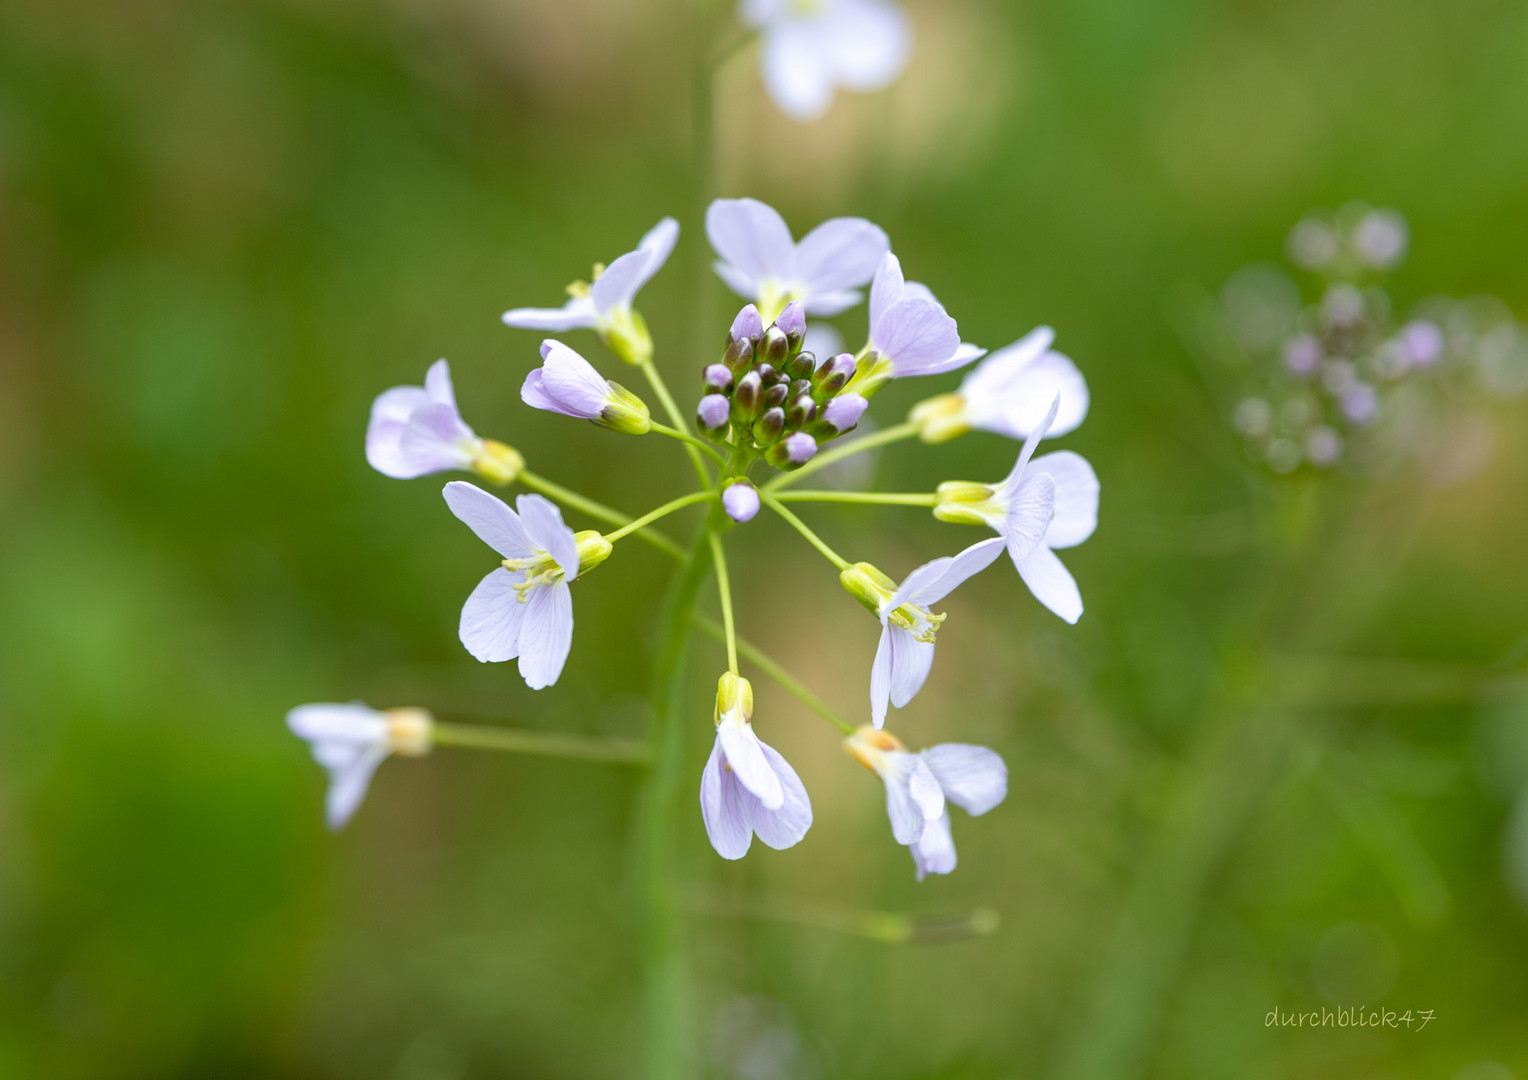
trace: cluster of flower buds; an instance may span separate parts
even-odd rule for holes
[[[1391,298],[1374,280],[1403,259],[1409,238],[1406,223],[1397,212],[1353,204],[1334,214],[1310,214],[1291,231],[1288,247],[1293,262],[1320,277],[1322,291],[1315,303],[1302,303],[1299,287],[1286,273],[1271,267],[1253,266],[1237,274],[1223,291],[1207,325],[1215,331],[1209,343],[1242,372],[1242,384],[1230,420],[1252,458],[1276,473],[1288,474],[1304,466],[1328,470],[1347,458],[1364,457],[1417,439],[1419,415],[1472,395],[1518,392],[1528,380],[1528,351],[1514,321],[1495,304],[1493,318],[1480,315],[1490,304],[1439,299],[1423,302],[1408,320],[1396,319]]]
[[[854,429],[869,404],[863,396],[845,391],[856,371],[855,356],[845,353],[819,362],[812,352],[802,349],[806,331],[805,312],[802,303],[792,300],[766,329],[755,304],[745,305],[732,322],[722,359],[705,367],[703,374],[704,395],[697,406],[696,424],[714,442],[730,445],[740,472],[752,458],[761,457],[780,470],[797,469],[811,459],[821,445]]]

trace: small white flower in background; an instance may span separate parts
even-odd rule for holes
[[[391,478],[410,479],[449,470],[475,471],[494,482],[504,484],[512,482],[524,466],[523,457],[503,443],[482,439],[462,420],[457,406],[447,362],[443,358],[429,368],[423,386],[397,386],[381,393],[373,403],[366,438],[366,458],[373,468]]]
[[[502,662],[518,657],[520,674],[531,689],[541,689],[557,682],[570,651],[573,629],[570,582],[608,557],[612,545],[594,530],[576,534],[563,523],[558,507],[539,495],[520,495],[516,502],[518,513],[501,500],[469,483],[456,481],[445,486],[444,497],[452,512],[486,543],[504,557],[503,565],[485,577],[466,601],[461,613],[459,636],[466,649],[480,662]]]
[[[872,283],[869,302],[870,335],[864,359],[849,387],[868,398],[893,378],[942,374],[959,368],[984,355],[984,350],[961,342],[957,325],[927,287],[915,282],[906,282],[898,258],[889,251],[882,259]]]
[[[988,567],[1001,553],[1005,544],[1001,537],[975,544],[954,556],[937,558],[915,570],[898,586],[871,564],[858,562],[840,574],[842,586],[881,621],[882,631],[872,669],[870,689],[872,720],[877,729],[884,725],[889,703],[901,709],[918,693],[928,676],[933,661],[937,631],[945,616],[932,614],[927,608],[945,597],[968,578]]]
[[[941,744],[913,754],[892,734],[866,726],[844,741],[849,754],[883,779],[887,793],[887,810],[896,842],[910,848],[920,881],[929,873],[948,874],[957,866],[946,803],[951,801],[976,817],[1000,805],[1007,793],[1007,768],[999,755],[988,748],[969,744]]]
[[[710,842],[718,853],[728,859],[740,859],[747,853],[754,835],[776,851],[792,847],[803,838],[813,822],[810,800],[797,774],[779,753],[760,740],[752,729],[753,694],[749,681],[728,671],[719,681],[715,710],[716,740],[702,776],[700,799],[704,823]]]
[[[741,0],[741,21],[762,32],[761,71],[767,90],[783,113],[800,122],[818,119],[831,105],[838,88],[867,93],[885,88],[899,76],[906,65],[911,43],[911,29],[906,15],[899,6],[886,0]]]
[[[783,218],[771,207],[753,198],[714,200],[707,211],[706,232],[718,257],[714,270],[736,294],[757,304],[764,326],[779,316],[790,301],[799,301],[806,315],[827,318],[845,311],[862,301],[861,288],[870,281],[890,245],[884,230],[861,218],[836,218],[823,222],[796,243]]]
[[[1030,460],[1037,443],[1043,438],[1060,404],[1057,398],[1043,422],[1030,434],[1009,476],[1000,484],[991,486],[959,481],[940,484],[935,515],[944,521],[986,524],[999,533],[1020,575],[1036,599],[1068,623],[1076,624],[1084,610],[1075,580],[1053,552],[1085,542],[1096,529],[1100,484],[1088,461],[1070,451],[1055,452]]]
[[[376,767],[392,753],[418,757],[430,752],[434,719],[422,709],[404,708],[378,711],[359,703],[343,704],[308,704],[290,710],[286,718],[290,731],[309,742],[314,758],[329,772],[330,782],[326,798],[326,822],[335,831],[347,823],[362,802]]]
[[[1027,438],[1045,416],[1047,403],[1059,396],[1063,406],[1050,428],[1049,437],[1058,437],[1076,429],[1087,416],[1090,399],[1084,376],[1068,357],[1051,349],[1055,331],[1041,326],[1010,346],[993,352],[965,377],[958,392],[936,396],[916,405],[909,418],[923,426],[919,436],[927,443],[943,442],[975,428],[1021,440]]]
[[[567,288],[571,298],[560,308],[517,308],[504,313],[501,320],[510,327],[563,333],[573,329],[594,329],[623,360],[634,363],[651,357],[652,344],[647,328],[632,306],[638,292],[664,265],[677,241],[679,226],[674,219],[665,217],[642,238],[636,250],[622,255],[607,266],[596,265],[593,283],[576,282]]]
[[[553,339],[546,339],[541,346],[542,365],[528,373],[521,390],[522,400],[532,407],[590,421],[623,433],[643,434],[650,430],[650,415],[645,403],[623,387],[602,377],[589,361],[567,346]]]

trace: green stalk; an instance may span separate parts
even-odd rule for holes
[[[652,358],[637,362],[669,418],[673,428],[667,428],[660,424],[656,429],[672,436],[679,436],[682,440],[687,437],[680,434],[686,425],[686,420],[657,369]],[[692,442],[685,440],[684,444],[702,486],[708,488],[713,487],[713,481],[696,446],[701,445],[698,439]]]
[[[630,516],[574,492],[538,475],[523,469],[518,478],[524,485],[564,505],[582,512],[593,518],[618,526],[624,526],[633,520]],[[684,551],[667,536],[656,530],[644,528],[638,530],[637,536],[677,560],[684,559]]]
[[[761,490],[761,501],[785,520],[841,571],[848,569],[850,564],[844,559],[793,513],[787,509],[774,497]]]
[[[852,735],[856,729],[852,724],[842,718],[780,664],[746,639],[736,638],[736,650],[745,658],[809,708],[820,715],[846,735]],[[722,641],[726,641],[726,632],[724,627],[698,614],[694,619],[694,624],[701,630]]]
[[[761,491],[773,494],[820,470],[859,453],[918,435],[922,426],[909,421],[844,443],[818,454],[800,468],[792,472],[784,474],[767,484]]]
[[[432,741],[436,745],[573,758],[594,761],[645,763],[649,755],[649,747],[639,740],[570,735],[484,725],[465,725],[437,722],[432,729]]]
[[[894,505],[932,508],[937,505],[938,495],[931,493],[887,493],[865,492],[839,492],[830,490],[782,491],[772,496],[779,502],[818,502],[877,505]]]
[[[644,515],[628,522],[604,536],[605,540],[614,543],[634,531],[639,530],[646,525],[678,510],[699,502],[717,499],[716,492],[708,490],[688,494],[667,502]]]
[[[694,449],[709,456],[719,467],[725,468],[727,463],[726,458],[707,442],[677,427],[672,427],[650,420],[650,430],[677,440]],[[666,386],[663,392],[667,393]],[[674,407],[677,411],[677,402]]]

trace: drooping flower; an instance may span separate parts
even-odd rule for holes
[[[594,422],[610,429],[630,434],[643,434],[650,430],[650,413],[645,403],[617,383],[603,378],[589,361],[567,346],[553,339],[546,339],[541,346],[543,365],[529,372],[522,386],[521,395],[523,401],[532,407]]]
[[[1069,358],[1051,349],[1055,331],[1041,326],[1013,344],[990,354],[965,377],[958,391],[928,399],[914,407],[909,419],[922,425],[920,437],[929,444],[945,441],[975,428],[1021,440],[1027,438],[1043,418],[1049,403],[1059,395],[1062,406],[1049,430],[1050,437],[1062,436],[1079,426],[1089,410],[1089,392],[1082,374]]]
[[[480,438],[461,418],[456,402],[447,361],[441,358],[429,368],[423,386],[397,386],[383,392],[374,400],[366,437],[367,461],[378,471],[389,477],[409,479],[449,470],[472,470],[494,483],[511,484],[525,465],[522,456],[503,443]]]
[[[1001,537],[977,543],[954,556],[937,558],[915,570],[898,586],[870,563],[856,563],[840,573],[842,585],[881,621],[882,631],[871,674],[870,693],[872,720],[878,730],[884,723],[889,703],[901,709],[918,693],[928,676],[933,661],[936,634],[946,615],[930,613],[929,606],[944,598],[967,579],[990,565],[1001,553],[1005,544]]]
[[[799,301],[806,316],[829,317],[842,313],[862,300],[861,288],[870,281],[890,243],[883,230],[862,218],[835,218],[821,223],[797,244],[783,218],[771,207],[752,198],[716,199],[707,210],[706,232],[717,255],[716,272],[736,294],[754,302],[765,326],[781,315],[790,301]]]
[[[363,800],[373,774],[380,763],[393,753],[409,756],[422,756],[431,750],[434,721],[428,712],[410,707],[378,711],[359,703],[342,704],[307,704],[290,710],[286,718],[289,730],[310,743],[313,756],[329,773],[330,783],[326,797],[326,822],[333,831],[346,824]]]
[[[957,325],[925,286],[905,281],[898,258],[888,251],[877,268],[871,288],[869,306],[870,339],[849,389],[868,398],[893,378],[939,374],[958,369],[983,355],[983,350],[961,342]]]
[[[752,729],[753,696],[750,682],[728,671],[719,681],[715,711],[716,741],[702,775],[700,798],[704,824],[713,848],[726,859],[740,859],[747,853],[755,834],[769,847],[782,851],[800,842],[812,824],[811,802],[797,774],[779,753],[759,739]]]
[[[985,485],[959,481],[940,484],[935,514],[940,520],[988,525],[999,533],[1020,575],[1036,599],[1067,622],[1075,625],[1083,611],[1083,604],[1074,578],[1053,551],[1078,545],[1090,537],[1096,528],[1100,486],[1095,472],[1086,460],[1071,451],[1054,452],[1031,460],[1034,449],[1047,432],[1059,406],[1059,398],[1054,401],[1046,418],[1031,432],[1009,476],[999,485]]]
[[[652,341],[644,321],[632,306],[638,291],[663,267],[677,240],[680,228],[674,219],[666,217],[644,235],[636,249],[620,256],[607,266],[596,265],[592,283],[577,282],[567,288],[570,298],[561,308],[518,308],[505,312],[501,319],[510,327],[563,333],[573,329],[594,329],[615,353],[627,362],[641,362],[651,357]]]
[[[801,122],[817,119],[828,109],[838,89],[870,93],[890,85],[904,69],[911,46],[911,28],[902,8],[885,0],[741,0],[741,20],[762,32],[761,71],[767,90],[783,113]]]
[[[849,754],[883,779],[887,793],[887,809],[895,840],[911,849],[920,882],[929,873],[949,874],[957,865],[946,802],[954,803],[976,817],[1001,804],[1007,793],[1007,768],[1000,756],[986,747],[967,744],[940,744],[917,753],[909,752],[903,743],[889,733],[865,725],[844,741]]]
[[[569,582],[607,559],[613,545],[595,530],[576,533],[564,524],[558,507],[539,495],[523,494],[516,499],[517,513],[501,500],[469,483],[458,481],[447,484],[443,493],[452,512],[503,557],[503,565],[486,576],[469,597],[461,612],[459,636],[466,649],[480,662],[500,662],[518,658],[520,674],[531,689],[540,689],[557,682],[571,647],[573,616]]]

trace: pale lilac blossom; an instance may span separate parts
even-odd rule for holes
[[[870,339],[851,388],[868,397],[894,378],[939,374],[958,369],[983,355],[983,350],[961,342],[957,325],[925,286],[905,281],[898,258],[889,251],[882,259],[872,283],[869,302]]]
[[[772,207],[752,198],[716,199],[707,210],[706,232],[719,258],[714,265],[717,273],[736,294],[754,302],[765,326],[781,315],[790,301],[798,301],[807,316],[828,317],[842,313],[862,301],[861,288],[871,280],[883,255],[890,250],[889,240],[880,228],[862,218],[836,218],[823,222],[796,243],[785,221]]]
[[[567,346],[553,339],[546,339],[541,346],[542,365],[528,373],[521,390],[522,400],[532,407],[594,422],[630,434],[642,434],[650,429],[650,416],[646,404],[618,384],[602,377],[589,361]]]
[[[781,111],[796,121],[814,121],[830,107],[838,89],[870,93],[890,85],[903,71],[910,51],[911,29],[906,15],[898,5],[885,0],[741,0],[740,15],[744,23],[762,34],[760,65],[765,87]]]
[[[523,459],[511,448],[497,441],[481,439],[461,418],[455,398],[447,360],[440,359],[429,368],[423,386],[397,386],[383,392],[373,402],[366,438],[366,456],[371,466],[388,477],[410,479],[450,470],[476,471],[499,484],[513,481],[523,466]]]
[[[1079,369],[1068,357],[1051,349],[1055,331],[1043,325],[1008,347],[993,352],[966,376],[957,392],[938,396],[916,405],[909,418],[923,426],[919,436],[926,442],[941,442],[976,429],[1025,440],[1045,416],[1048,403],[1059,396],[1062,405],[1048,434],[1055,438],[1076,429],[1086,416],[1091,401],[1087,385]]]
[[[715,712],[716,740],[702,775],[700,798],[705,827],[712,846],[724,858],[735,860],[746,855],[754,835],[770,847],[781,851],[798,843],[813,824],[810,798],[796,773],[779,753],[759,739],[752,729],[753,694],[749,681],[729,672],[720,679]]]
[[[349,821],[363,800],[377,766],[393,753],[417,757],[430,751],[434,720],[423,710],[408,708],[379,711],[360,703],[341,704],[308,704],[290,710],[286,717],[289,730],[309,743],[315,760],[327,770],[330,780],[326,798],[326,821],[330,830],[338,830]]]

